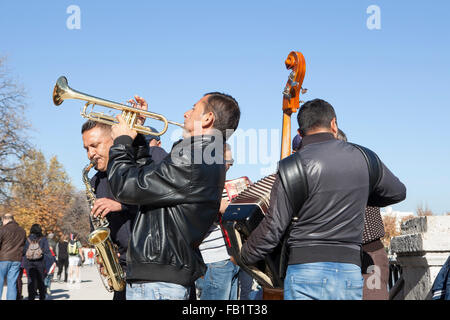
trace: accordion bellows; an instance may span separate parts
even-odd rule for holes
[[[273,288],[282,287],[282,281],[279,277],[278,272],[278,265],[277,250],[255,266],[250,266],[244,265],[240,259],[240,253],[242,245],[268,212],[271,190],[276,178],[276,174],[272,174],[264,178],[249,186],[232,199],[222,218],[222,225],[228,235],[230,244],[227,248],[230,255],[234,257],[241,268],[248,273],[259,282],[262,286]]]

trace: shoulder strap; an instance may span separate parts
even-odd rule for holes
[[[369,172],[369,195],[372,193],[380,181],[382,174],[382,168],[381,161],[375,153],[369,149],[359,145],[353,143],[349,143],[358,149],[363,155],[365,159],[368,166]]]
[[[296,218],[308,195],[308,186],[305,172],[303,166],[301,162],[300,152],[297,152],[292,155],[281,160],[280,160],[278,169],[281,182],[286,192],[288,198],[293,210],[293,219]]]
[[[308,195],[308,186],[305,172],[301,161],[300,152],[297,152],[292,155],[281,160],[278,169],[280,180],[285,190],[293,211],[291,221],[281,240],[280,256],[278,266],[278,275],[280,279],[284,279],[286,272],[289,256],[288,238],[295,223],[298,219],[299,212],[305,201]]]

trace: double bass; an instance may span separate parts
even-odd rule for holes
[[[228,250],[230,255],[234,257],[238,265],[245,271],[258,281],[263,288],[263,299],[268,300],[278,300],[283,299],[283,278],[280,271],[282,263],[281,254],[282,248],[281,244],[276,247],[274,251],[256,265],[252,266],[245,265],[240,258],[240,252],[242,245],[262,220],[268,211],[271,191],[276,175],[272,174],[258,181],[241,192],[230,203],[222,218],[222,225],[228,235]],[[300,52],[294,51],[290,53],[285,61],[286,68],[291,71],[283,92],[283,102],[282,107],[283,115],[282,128],[281,151],[280,159],[283,159],[291,154],[291,115],[297,112],[300,102],[300,94],[306,93],[306,89],[301,88],[304,78],[306,69],[304,55]]]

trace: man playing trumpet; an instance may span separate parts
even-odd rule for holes
[[[127,257],[127,299],[188,299],[190,286],[207,270],[198,249],[199,245],[216,219],[221,200],[225,177],[225,166],[223,160],[223,150],[225,141],[237,127],[240,116],[240,109],[235,99],[228,95],[220,93],[209,93],[204,96],[189,110],[184,113],[184,130],[183,139],[174,144],[169,156],[158,164],[153,163],[146,154],[138,151],[146,145],[144,137],[128,127],[120,115],[116,117],[119,123],[112,126],[112,138],[114,142],[110,149],[107,171],[111,191],[117,200],[127,204],[140,206],[130,238]],[[147,110],[147,103],[142,99],[135,99],[140,108]]]

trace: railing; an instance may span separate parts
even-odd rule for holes
[[[394,300],[398,294],[403,288],[404,284],[404,280],[402,274],[402,268],[397,262],[394,258],[390,258],[389,261],[389,281],[388,285],[389,289],[389,300]]]

